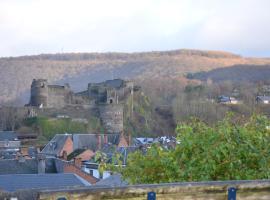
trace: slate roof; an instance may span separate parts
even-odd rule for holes
[[[106,86],[109,86],[115,88],[120,88],[124,85],[124,81],[121,79],[116,79],[112,80],[107,80],[105,83]]]
[[[16,159],[6,159],[4,160],[0,160],[0,175],[7,174],[34,174],[38,173],[38,160],[36,159],[27,159],[22,162]],[[47,158],[45,162],[46,164],[45,172],[48,173],[56,173],[56,171],[54,159]]]
[[[121,175],[117,174],[114,174],[105,179],[103,179],[96,183],[95,185],[104,186],[114,187],[127,186],[128,184],[129,183],[123,180],[122,179]]]
[[[98,138],[100,135],[101,139],[101,148],[105,145],[104,134],[73,134],[73,145],[74,149],[90,149],[94,151],[96,151],[98,148]],[[108,143],[116,145],[118,145],[120,139],[120,135],[118,134],[106,134],[106,135],[108,139]]]
[[[64,173],[64,168],[65,164],[70,164],[74,163],[72,161],[68,161],[56,158],[53,159],[56,171],[56,173]]]
[[[70,154],[67,156],[67,160],[69,161],[73,159],[77,156],[84,152],[85,151],[87,150],[84,149],[77,149],[75,150]]]
[[[0,149],[0,159],[15,159],[17,155],[17,151],[18,153],[17,149],[10,149],[12,150],[9,149],[7,150],[5,150],[1,151]]]
[[[73,137],[72,136],[71,134],[56,134],[52,140],[47,144],[41,152],[42,153],[48,155],[56,156],[59,155],[59,154],[63,148],[64,145],[66,141],[69,137]]]
[[[136,143],[143,144],[143,145],[146,144],[150,144],[154,142],[154,138],[135,138],[136,142]]]
[[[0,141],[6,141],[4,140],[12,141],[16,140],[18,137],[17,133],[12,131],[0,131]]]
[[[60,174],[16,174],[0,175],[0,190],[3,190],[11,192],[18,190],[35,189],[54,189],[67,188],[76,187],[91,186],[88,182],[74,174],[68,173],[62,173]]]
[[[270,103],[270,96],[257,96],[256,99],[258,100],[265,101],[269,101]]]

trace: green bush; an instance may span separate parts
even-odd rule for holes
[[[253,116],[248,122],[243,125],[234,123],[231,117],[227,117],[216,125],[212,127],[200,121],[194,119],[187,123],[179,124],[176,130],[179,143],[174,150],[167,150],[155,144],[144,154],[139,151],[129,155],[128,160],[128,165],[121,172],[126,179],[132,183],[155,183],[168,182],[191,181],[231,180],[266,179],[270,179],[270,132],[267,128],[269,121],[265,116]]]

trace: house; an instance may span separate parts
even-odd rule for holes
[[[158,140],[158,141],[164,148],[169,149],[174,149],[178,143],[179,144],[181,143],[178,141],[177,140],[175,137],[171,136],[162,136],[156,139]]]
[[[52,158],[46,158],[45,163],[46,164],[42,166],[41,164],[40,167],[40,172],[39,169],[39,160],[37,159],[24,159],[23,157],[19,157],[16,159],[10,159],[0,160],[0,175],[9,174],[37,174],[42,172],[49,173],[57,173],[55,166],[54,159]],[[41,169],[41,165],[43,168],[44,169]]]
[[[115,145],[121,147],[126,147],[128,146],[128,142],[127,142],[125,137],[124,136],[120,136],[120,134],[58,134],[54,136],[54,138],[43,148],[44,149],[40,152],[48,156],[58,157],[59,158],[64,156],[63,154],[65,151],[67,155],[71,154],[74,150],[81,150],[88,149],[94,152],[103,148],[105,145],[110,144]]]
[[[239,102],[235,97],[223,96],[224,95],[218,97],[218,103],[223,104],[238,104]]]
[[[68,189],[72,188],[79,187],[91,186],[92,185],[80,177],[74,174],[70,173],[61,173],[59,174],[12,174],[0,175],[0,188],[5,191],[12,192],[19,190],[40,189]]]
[[[270,102],[270,96],[257,96],[256,98],[256,102],[259,104],[269,104]]]
[[[120,135],[118,134],[73,134],[73,141],[74,149],[90,149],[95,152],[96,151],[103,148],[102,147],[105,145],[108,144],[118,145],[120,140]]]
[[[21,147],[19,153],[16,155],[21,155],[27,159],[34,158],[36,157],[39,152],[39,148],[38,148],[31,146],[29,147]]]
[[[89,161],[85,161],[84,163],[83,161],[82,167],[83,171],[88,174],[92,175],[94,177],[98,180],[106,179],[107,178],[111,176],[111,172],[110,171],[106,171],[106,170],[102,173],[104,174],[100,174],[99,168],[99,164],[97,163],[96,163]]]
[[[87,173],[82,165],[82,162],[80,158],[76,158],[72,161],[67,161],[56,158],[55,157],[54,162],[57,173],[73,173],[77,175],[87,181],[91,184],[94,184],[98,182],[99,181],[99,177],[92,176],[94,175],[90,173]]]
[[[137,146],[140,145],[152,144],[154,142],[154,138],[135,138],[135,143]]]
[[[20,157],[17,159],[12,159],[0,160],[0,175],[13,174],[52,174],[67,173],[71,173],[75,174],[85,180],[91,184],[94,184],[99,180],[90,174],[88,174],[82,170],[82,168],[80,159],[74,159],[74,161],[69,161],[61,160],[57,158],[47,158],[42,154],[38,154],[36,158],[34,159],[25,159],[24,157]]]
[[[16,132],[10,131],[0,131],[0,159],[6,159],[15,158],[19,149],[21,145],[21,143],[18,139],[18,136]]]
[[[128,154],[138,149],[138,147],[118,147],[117,145],[107,144],[100,150],[102,153],[106,161],[104,162],[117,165],[122,164],[120,165],[125,166],[127,161]],[[86,173],[90,174],[99,179],[104,179],[109,177],[112,175],[110,171],[104,171],[103,174],[100,174],[99,167],[99,163],[98,163],[92,159],[92,160],[83,161],[82,164],[82,168]],[[122,163],[113,163],[114,161],[114,157],[116,154],[120,156],[119,158],[121,162]]]
[[[46,155],[47,156],[59,157],[63,157],[63,153],[66,152],[67,154],[67,155],[73,152],[73,144],[72,135],[70,134],[56,134],[50,142],[45,146],[41,152],[41,153]]]

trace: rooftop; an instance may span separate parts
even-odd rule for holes
[[[58,155],[62,149],[65,143],[68,138],[68,137],[72,137],[72,135],[70,134],[56,134],[52,140],[46,145],[42,151],[42,153],[49,155]]]
[[[62,173],[60,174],[14,174],[0,175],[0,190],[4,190],[10,192],[18,190],[35,189],[54,189],[69,188],[74,187],[91,186],[88,182],[74,174],[68,173]]]
[[[18,136],[16,132],[10,131],[0,131],[0,141],[8,140],[11,141],[17,140]]]

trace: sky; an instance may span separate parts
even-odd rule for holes
[[[79,52],[127,52],[158,51],[180,49],[195,49],[228,51],[245,56],[264,57],[270,57],[270,0],[265,0],[0,0],[0,57],[31,55],[46,53]]]

